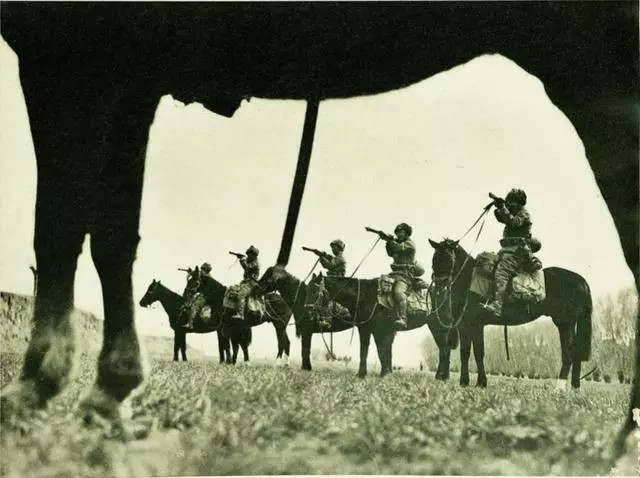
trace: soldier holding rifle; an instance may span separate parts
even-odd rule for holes
[[[523,190],[514,188],[510,190],[504,199],[489,192],[489,197],[494,200],[494,214],[497,220],[504,225],[503,237],[500,241],[501,248],[499,252],[499,257],[495,272],[495,294],[492,302],[484,306],[485,310],[499,317],[501,314],[509,282],[523,262],[531,256],[531,229],[532,223],[529,213],[525,208],[527,197]]]
[[[306,251],[312,252],[318,256],[320,263],[327,271],[327,276],[342,277],[346,275],[346,261],[343,255],[345,245],[343,241],[338,238],[330,243],[330,245],[333,255],[320,250],[306,247],[301,248]]]
[[[237,295],[237,305],[236,312],[233,317],[243,320],[246,299],[258,281],[260,269],[259,268],[258,258],[259,250],[252,245],[247,249],[246,254],[229,251],[230,254],[237,257],[244,271],[243,276],[243,280],[234,288]]]
[[[369,227],[364,227],[367,231],[375,233],[386,242],[386,250],[388,255],[393,258],[393,262],[391,266],[392,271],[390,275],[394,280],[394,284],[392,290],[392,294],[396,309],[397,319],[393,322],[396,327],[404,329],[407,327],[407,303],[406,292],[413,278],[416,274],[416,263],[415,259],[416,247],[414,243],[410,238],[412,231],[411,226],[405,223],[400,223],[394,230],[395,237],[382,231],[373,229]]]

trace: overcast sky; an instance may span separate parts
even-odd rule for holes
[[[425,265],[429,279],[432,251],[426,239],[458,238],[480,213],[490,191],[503,196],[513,186],[527,191],[534,234],[544,243],[539,255],[545,266],[562,266],[585,276],[596,298],[634,284],[625,263],[615,228],[585,158],[583,146],[569,120],[548,100],[541,82],[502,56],[484,56],[407,88],[375,96],[321,102],[311,164],[288,270],[299,277],[306,276],[316,258],[300,249],[302,245],[329,250],[329,241],[339,237],[345,241],[349,275],[371,246],[376,237],[363,229],[366,225],[391,232],[399,221],[413,225],[418,260]],[[184,105],[165,95],[160,102],[149,135],[138,257],[133,273],[136,301],[154,278],[180,293],[186,277],[175,269],[208,261],[213,265],[213,276],[227,285],[241,280],[242,272],[227,250],[244,251],[251,243],[259,248],[262,271],[275,262],[285,219],[304,118],[305,102],[250,99],[229,119],[213,114],[198,104]],[[36,166],[15,55],[4,42],[0,43],[0,290],[31,294],[32,278],[28,266],[35,263],[32,246],[36,177]],[[76,306],[102,316],[100,285],[86,246],[79,262],[76,280]],[[427,327],[399,334],[394,347],[394,362],[416,366],[420,359],[419,345],[429,333]],[[162,308],[146,310],[136,306],[138,330],[153,335],[172,334]],[[461,243],[469,251],[497,250],[502,227],[491,216],[476,247],[471,234]],[[254,328],[253,356],[274,357],[277,347],[271,324]],[[358,277],[369,278],[388,271],[390,261],[380,244],[359,270]],[[347,331],[334,336],[336,354],[358,356],[358,340]],[[215,334],[188,337],[189,344],[217,353]],[[300,344],[291,326],[292,355],[299,358]],[[322,347],[320,336],[314,336],[313,349]],[[377,363],[375,347],[368,356]]]

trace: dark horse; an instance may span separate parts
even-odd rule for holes
[[[201,293],[211,308],[211,314],[220,318],[225,335],[232,336],[251,336],[251,328],[262,324],[268,321],[272,323],[276,332],[278,350],[276,358],[281,359],[284,353],[288,358],[290,354],[290,341],[288,337],[286,328],[291,317],[292,312],[281,297],[277,294],[268,294],[264,297],[265,303],[265,317],[261,316],[246,308],[244,321],[232,318],[234,311],[222,305],[227,288],[210,276],[202,275],[197,267],[189,276],[185,293],[186,298],[189,288]],[[236,363],[238,351],[238,343],[232,342],[233,350],[232,363]],[[243,347],[244,360],[249,361],[248,348]],[[186,316],[179,315],[179,320],[184,324]],[[182,309],[181,314],[188,314],[186,310]]]
[[[305,99],[316,105],[322,99],[374,94],[404,87],[486,54],[502,54],[541,80],[551,101],[569,118],[583,142],[594,176],[615,222],[627,262],[640,288],[638,265],[638,3],[626,2],[534,2],[276,3],[216,3],[7,2],[2,4],[0,32],[19,58],[21,79],[38,166],[36,217],[34,241],[39,277],[32,336],[20,377],[2,392],[2,420],[45,404],[65,386],[74,351],[70,321],[76,264],[86,233],[91,235],[91,254],[102,284],[104,308],[104,338],[95,386],[83,402],[80,410],[118,418],[118,404],[144,379],[135,329],[131,277],[138,240],[139,213],[148,133],[160,96],[170,94],[184,102],[199,102],[212,111],[230,118],[245,97]],[[631,407],[640,407],[640,384],[636,372],[629,408],[619,446],[634,426]],[[287,263],[296,221],[284,228],[282,263]],[[640,361],[640,334],[636,334],[638,347],[636,363]]]
[[[543,268],[546,290],[545,299],[528,307],[514,303],[506,303],[501,318],[496,317],[482,309],[481,304],[487,300],[470,289],[475,260],[455,241],[446,239],[440,243],[429,240],[435,251],[432,261],[432,268],[435,279],[434,287],[435,295],[441,297],[442,304],[449,304],[450,298],[452,306],[440,307],[439,314],[444,317],[445,322],[458,328],[460,336],[461,372],[460,381],[461,385],[469,385],[469,373],[468,364],[472,344],[478,371],[477,386],[487,387],[487,379],[484,366],[484,325],[514,326],[530,322],[544,315],[551,317],[559,331],[562,357],[559,378],[567,379],[570,368],[572,372],[571,383],[574,388],[580,387],[581,362],[588,360],[591,352],[592,322],[592,300],[589,286],[584,278],[574,272],[556,267]]]
[[[220,362],[233,363],[230,347],[230,340],[236,351],[238,346],[242,347],[245,360],[248,360],[248,347],[251,342],[251,328],[246,331],[235,328],[227,329],[219,324],[208,324],[209,326],[193,330],[182,327],[178,316],[184,301],[183,297],[165,286],[159,281],[153,280],[140,300],[139,305],[146,308],[158,300],[169,317],[170,326],[174,332],[174,351],[173,360],[178,361],[180,352],[183,361],[187,361],[186,348],[186,333],[208,333],[215,330],[217,333]]]
[[[268,269],[260,280],[260,286],[265,290],[278,290],[285,300],[293,310],[296,324],[296,332],[302,341],[302,369],[311,370],[310,353],[312,335],[316,333],[344,331],[354,326],[358,328],[360,343],[360,357],[358,375],[364,377],[367,373],[367,360],[371,336],[374,336],[381,366],[381,376],[392,372],[392,346],[395,335],[388,310],[379,305],[377,299],[377,279],[361,279],[337,277],[326,277],[321,274],[313,276],[308,285],[287,272],[283,266],[276,265]],[[310,308],[318,305],[321,280],[328,294],[328,298],[346,307],[351,315],[347,318],[334,317],[331,322],[331,327],[323,327],[310,315]],[[408,314],[408,330],[415,329],[427,323],[426,313]],[[445,340],[443,332],[434,326],[434,337]]]

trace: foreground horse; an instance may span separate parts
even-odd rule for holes
[[[403,87],[486,54],[500,53],[542,81],[552,102],[566,114],[582,140],[598,186],[612,214],[628,264],[638,285],[638,147],[637,82],[638,6],[636,2],[412,2],[397,4],[142,3],[138,4],[3,2],[0,31],[19,58],[21,82],[26,102],[38,166],[38,184],[34,243],[40,276],[34,312],[35,326],[19,379],[2,392],[2,418],[42,405],[61,390],[68,376],[74,350],[69,315],[73,307],[73,286],[76,265],[85,234],[91,234],[91,253],[102,284],[104,308],[104,338],[95,386],[81,406],[86,411],[116,417],[118,405],[143,379],[138,339],[135,333],[131,276],[137,244],[141,193],[148,132],[159,98],[167,93],[184,102],[198,101],[215,113],[231,117],[243,99],[252,96],[311,100],[379,93]],[[636,372],[630,405],[640,408],[640,384]],[[287,258],[294,230],[287,227],[283,243]],[[634,427],[630,408],[621,439]],[[636,361],[640,361],[640,337],[637,333]]]
[[[246,308],[244,320],[233,319],[234,310],[224,306],[224,297],[228,288],[209,276],[202,275],[196,266],[195,272],[190,273],[185,291],[185,301],[190,291],[201,293],[210,307],[212,316],[219,317],[222,322],[226,335],[251,336],[251,328],[262,324],[268,321],[272,323],[276,332],[278,350],[276,359],[282,358],[284,353],[288,357],[290,353],[290,341],[287,334],[286,328],[291,317],[292,311],[278,294],[269,294],[264,297],[265,307],[265,317]],[[183,308],[180,312],[178,318],[180,323],[184,323],[194,311]],[[238,352],[238,343],[233,344],[232,363],[236,363]],[[248,349],[243,347],[244,359],[248,362]]]
[[[251,331],[246,332],[232,328],[228,330],[221,324],[209,324],[209,327],[194,330],[182,328],[179,318],[179,313],[184,301],[183,297],[166,287],[159,281],[153,280],[148,287],[144,295],[139,302],[139,306],[148,307],[158,300],[168,315],[170,326],[174,332],[174,351],[173,360],[178,361],[180,352],[183,361],[187,361],[186,351],[187,347],[186,338],[186,333],[208,333],[213,331],[217,333],[220,362],[233,363],[230,347],[230,341],[236,351],[239,345],[243,350],[245,361],[248,360],[248,347],[251,342]]]
[[[590,289],[584,278],[574,272],[556,267],[543,268],[546,288],[546,298],[540,302],[532,305],[528,308],[506,302],[501,318],[497,318],[482,308],[483,298],[478,294],[469,290],[475,261],[456,241],[446,239],[440,243],[428,240],[435,250],[432,268],[434,275],[438,280],[434,288],[441,290],[440,295],[446,303],[450,298],[457,306],[453,309],[458,316],[448,319],[450,323],[455,321],[459,328],[461,348],[461,385],[469,385],[469,373],[468,364],[472,344],[478,372],[477,385],[485,387],[488,383],[484,367],[484,325],[514,326],[530,322],[544,315],[552,318],[559,331],[561,348],[561,368],[559,374],[559,379],[566,379],[571,368],[571,383],[574,388],[580,388],[581,361],[588,361],[591,351],[592,323],[591,324],[592,304]],[[441,314],[445,315],[453,310],[443,306]]]

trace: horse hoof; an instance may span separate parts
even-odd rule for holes
[[[99,431],[105,438],[118,439],[126,441],[132,438],[125,429],[120,410],[120,402],[113,397],[95,386],[81,402],[78,409],[78,415],[85,427]]]
[[[485,381],[478,381],[476,385],[477,388],[487,388],[487,382]]]
[[[469,386],[469,381],[468,379],[464,380],[461,379],[460,382],[460,386],[465,387]]]
[[[35,409],[40,408],[44,405],[41,400],[33,380],[24,381],[16,380],[5,387],[0,394],[0,422],[3,426],[12,427],[19,424],[25,418],[32,413]]]
[[[360,370],[357,374],[357,377],[364,379],[366,377],[367,373],[365,372],[361,372]]]

